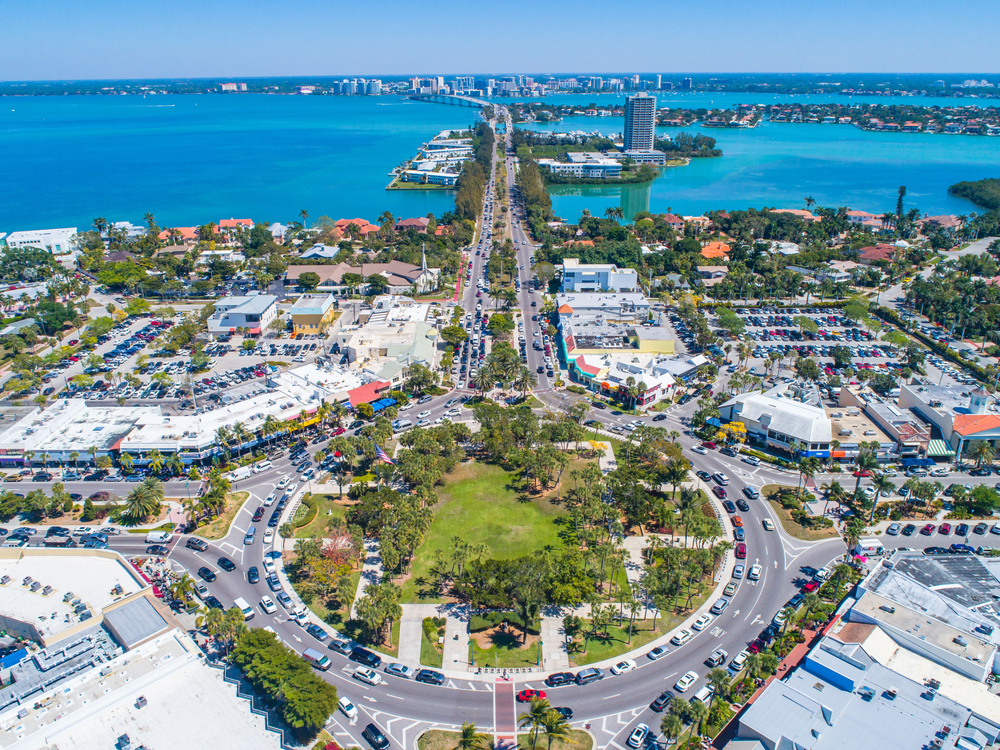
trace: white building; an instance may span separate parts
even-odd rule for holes
[[[654,142],[656,114],[656,98],[645,94],[627,97],[624,110],[625,119],[624,138],[624,151],[652,151]]]
[[[437,331],[427,320],[430,305],[416,302],[406,297],[387,295],[376,298],[366,320],[359,326],[345,326],[340,329],[337,339],[353,367],[382,379],[405,378],[405,374],[392,369],[392,377],[384,371],[388,359],[408,367],[415,363],[432,367],[436,349]]]
[[[723,403],[719,408],[722,422],[739,421],[745,425],[749,437],[774,448],[789,452],[793,443],[800,445],[799,455],[825,457],[829,455],[832,434],[831,419],[823,408],[808,402],[808,398],[804,390],[798,386],[782,384],[765,393],[751,392],[738,395]]]
[[[584,161],[561,162],[553,159],[538,159],[538,165],[547,169],[554,174],[561,174],[594,179],[618,178],[621,174],[622,168],[620,162],[609,158],[594,158]]]
[[[624,268],[620,269],[615,264],[581,264],[577,258],[565,258],[562,267],[563,271],[562,282],[564,292],[634,291],[638,290],[638,280],[637,273],[634,269]]]
[[[583,354],[570,361],[570,370],[574,379],[595,393],[616,397],[641,410],[671,397],[676,381],[666,364],[672,357],[633,351],[610,352],[599,355]],[[630,383],[641,391],[634,400],[630,400],[628,394]]]
[[[277,317],[278,299],[275,295],[257,294],[243,296],[224,297],[215,302],[215,311],[208,321],[208,332],[216,337],[235,332],[237,328],[247,328],[252,336],[259,334]]]
[[[34,248],[47,250],[51,255],[67,255],[75,250],[72,239],[77,233],[77,228],[65,228],[21,231],[13,232],[2,241],[7,246],[13,248]]]
[[[576,292],[557,295],[556,302],[560,322],[571,322],[592,321],[616,324],[627,323],[641,323],[649,319],[650,304],[647,298],[640,292],[631,292],[626,291],[617,293]]]

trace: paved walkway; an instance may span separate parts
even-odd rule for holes
[[[566,670],[569,666],[569,659],[566,647],[563,617],[541,617],[540,635],[542,642],[542,668],[546,671]]]
[[[368,585],[377,585],[383,576],[383,567],[377,541],[367,540],[365,544],[365,558],[353,604],[351,614],[352,618],[356,617],[356,604],[362,597]]]
[[[467,607],[457,608],[453,606],[446,616],[446,629],[443,650],[442,667],[446,670],[461,672],[469,672],[470,619]]]

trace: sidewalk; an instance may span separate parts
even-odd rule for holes
[[[366,554],[357,589],[352,605],[351,618],[356,617],[356,604],[363,597],[365,589],[370,585],[377,585],[382,578],[383,574],[382,560],[378,550],[378,543],[374,540],[366,540],[365,545]]]

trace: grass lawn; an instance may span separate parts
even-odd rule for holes
[[[461,465],[449,475],[444,486],[438,490],[439,502],[434,508],[434,518],[422,544],[415,556],[410,577],[403,583],[403,603],[443,601],[434,585],[432,569],[437,551],[441,549],[447,555],[453,546],[452,539],[457,536],[471,544],[486,543],[490,549],[490,555],[496,558],[511,558],[532,553],[542,549],[560,547],[560,520],[566,513],[546,497],[536,498],[525,495],[521,478],[496,466],[478,463]]]
[[[591,750],[593,746],[592,736],[584,730],[576,729],[570,731],[568,740],[554,740],[550,750]],[[531,738],[529,733],[518,733],[518,750],[531,750],[532,746]],[[538,736],[537,749],[545,748],[549,750],[544,731]]]
[[[439,668],[442,666],[443,658],[443,653],[436,644],[429,639],[426,629],[422,628],[420,664],[424,666]],[[425,618],[425,622],[432,618]],[[432,632],[437,633],[436,628]]]
[[[324,622],[342,634],[362,644],[376,649],[385,654],[392,656],[397,656],[398,652],[400,621],[396,620],[393,624],[391,633],[392,649],[388,648],[385,644],[372,644],[362,637],[362,630],[360,622],[352,620],[344,620],[348,615],[348,610],[334,610],[326,607],[325,602],[315,599],[307,605],[311,611]],[[361,573],[351,573],[352,583],[356,585]]]
[[[767,499],[782,525],[785,532],[795,538],[807,541],[813,541],[824,540],[838,537],[839,535],[835,527],[814,529],[804,527],[792,518],[791,511],[784,508],[778,501]],[[760,491],[763,496],[768,497],[774,491],[782,488],[778,485],[766,485]]]
[[[198,536],[210,540],[216,540],[224,538],[228,533],[233,520],[240,509],[249,496],[249,492],[241,491],[228,494],[226,500],[226,506],[222,515],[210,523],[194,532]]]
[[[295,538],[306,538],[321,537],[325,535],[327,523],[333,518],[342,519],[346,516],[348,505],[337,504],[340,495],[317,495],[313,497],[319,502],[318,514],[312,522],[296,530]],[[347,496],[345,492],[345,500]]]

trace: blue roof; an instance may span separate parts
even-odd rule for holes
[[[396,399],[392,398],[384,398],[370,403],[370,404],[375,412],[385,409],[396,404],[397,403]]]
[[[20,649],[1,658],[0,659],[0,669],[5,670],[20,663],[27,655],[27,649]]]

